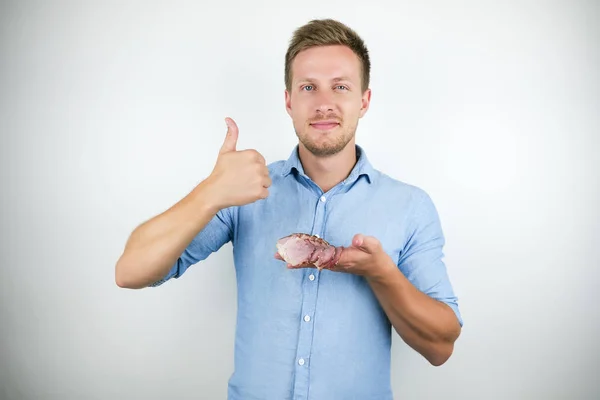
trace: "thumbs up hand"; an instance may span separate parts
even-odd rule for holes
[[[239,130],[236,123],[230,118],[226,118],[225,120],[228,128],[226,136],[223,144],[221,148],[219,153],[220,155],[229,152],[235,152],[239,133]]]
[[[268,188],[272,184],[264,157],[257,151],[252,149],[239,151],[236,149],[239,131],[235,122],[229,118],[225,118],[228,128],[226,136],[220,150],[214,169],[207,180],[211,182],[211,192],[216,206],[220,209],[232,206],[239,206],[251,203],[261,199],[267,198],[269,194]]]

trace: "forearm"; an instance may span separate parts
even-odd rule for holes
[[[433,365],[441,365],[449,358],[452,353],[455,341],[460,333],[460,326],[452,309],[445,304],[432,298],[420,291],[406,278],[389,257],[379,262],[386,264],[379,269],[383,272],[376,276],[367,277],[368,282],[393,326],[395,330],[407,344],[422,355]]]
[[[117,285],[121,287],[132,288],[143,288],[163,277],[170,269],[195,236],[204,228],[217,212],[218,208],[210,197],[210,184],[206,181],[199,184],[196,188],[180,201],[164,212],[138,226],[131,234],[117,263],[115,272]]]

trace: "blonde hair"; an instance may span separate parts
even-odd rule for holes
[[[291,68],[292,63],[296,56],[302,51],[315,46],[341,45],[346,46],[352,50],[358,57],[361,63],[362,92],[368,89],[370,81],[370,59],[368,50],[362,38],[353,30],[341,22],[331,19],[322,19],[320,20],[313,20],[295,30],[289,44],[285,57],[285,84],[287,91],[291,90],[292,73]]]

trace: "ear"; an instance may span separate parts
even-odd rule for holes
[[[285,104],[286,110],[288,114],[291,118],[292,115],[291,104],[291,95],[287,89],[285,91]]]
[[[370,105],[371,95],[371,89],[367,89],[363,94],[361,99],[362,105],[360,111],[359,118],[361,118],[365,115],[368,110]]]

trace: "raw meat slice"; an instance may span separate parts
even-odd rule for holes
[[[293,267],[303,267],[313,265],[319,270],[331,268],[337,264],[344,248],[343,246],[334,246],[317,236],[304,233],[293,233],[293,234],[280,238],[276,244],[277,249],[276,258],[286,262]]]

